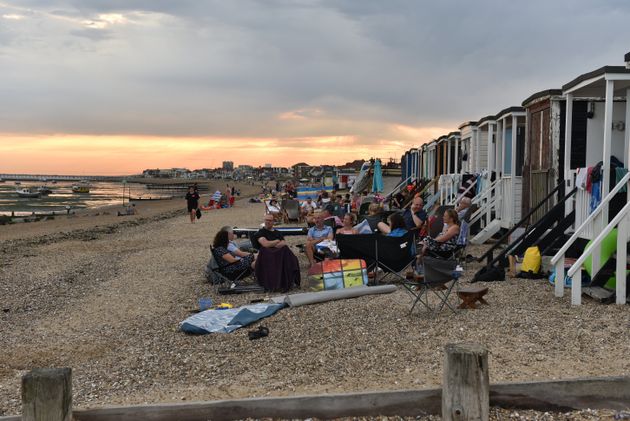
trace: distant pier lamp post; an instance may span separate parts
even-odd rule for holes
[[[123,179],[122,182],[123,188],[122,203],[123,208],[125,204],[125,193],[126,183],[127,183],[126,179]]]

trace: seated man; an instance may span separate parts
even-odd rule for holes
[[[343,222],[341,220],[338,216],[334,215],[334,206],[330,204],[325,207],[324,208],[320,213],[323,217],[325,223],[326,225],[326,221],[330,220],[334,220],[334,224],[337,228],[343,226]]]
[[[465,196],[460,199],[458,206],[455,209],[458,214],[459,220],[463,221],[466,214],[471,206],[472,202],[471,198]]]
[[[333,229],[329,226],[324,225],[324,219],[322,213],[315,216],[315,225],[309,229],[307,236],[307,240],[305,248],[305,251],[311,267],[316,263],[314,256],[316,250],[316,244],[320,243],[325,240],[333,240]]]
[[[268,213],[264,218],[264,226],[260,230],[256,232],[252,238],[252,245],[256,248],[280,248],[286,246],[286,243],[282,234],[278,231],[274,229],[274,216]]]
[[[421,197],[414,197],[411,207],[405,210],[403,214],[404,221],[406,226],[408,230],[416,230],[422,231],[427,220],[427,215],[423,208],[423,201]]]
[[[282,234],[274,229],[274,220],[272,215],[269,214],[264,217],[264,225],[252,238],[252,243],[254,247],[259,247],[259,254],[255,264],[255,272],[258,283],[267,290],[278,290],[287,291],[295,285],[300,285],[300,272],[298,259],[293,253],[287,245]]]

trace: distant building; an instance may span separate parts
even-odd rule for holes
[[[294,177],[299,178],[297,179],[308,178],[309,177],[309,173],[310,171],[313,167],[304,162],[300,162],[292,166],[293,172]]]
[[[233,161],[223,161],[222,165],[222,169],[228,171],[233,171],[234,167],[234,165]]]
[[[272,168],[272,164],[270,163],[265,163],[264,166],[264,168]]]

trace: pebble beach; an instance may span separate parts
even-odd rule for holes
[[[444,345],[453,342],[477,342],[489,348],[490,380],[494,382],[551,380],[581,377],[630,375],[630,321],[625,306],[603,305],[586,299],[581,307],[571,307],[568,298],[556,299],[551,285],[545,280],[510,279],[505,282],[489,283],[488,306],[453,314],[444,310],[434,319],[419,311],[409,314],[411,298],[401,287],[395,292],[282,310],[258,324],[227,334],[191,336],[178,332],[178,324],[195,310],[200,297],[210,297],[216,302],[228,302],[236,306],[274,294],[217,295],[214,287],[206,282],[203,272],[214,235],[221,226],[257,227],[263,219],[264,205],[239,199],[234,208],[208,211],[194,225],[189,222],[183,199],[139,204],[139,215],[118,217],[113,210],[58,217],[51,221],[0,226],[0,350],[0,410],[0,415],[20,414],[20,377],[35,367],[73,367],[74,408],[269,396],[424,388],[440,386]],[[269,328],[269,337],[250,342],[246,331],[261,324]],[[307,258],[294,247],[305,240],[300,237],[287,237],[300,261],[304,280],[307,272]],[[481,264],[468,263],[461,281],[465,286]],[[477,257],[489,246],[470,246],[467,252]],[[585,412],[560,419],[597,419]]]

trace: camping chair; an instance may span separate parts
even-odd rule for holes
[[[426,256],[424,257],[424,277],[419,279],[405,279],[402,284],[406,291],[410,293],[413,301],[409,313],[412,314],[415,307],[419,303],[426,307],[427,311],[435,316],[442,310],[445,305],[457,314],[456,307],[449,300],[452,290],[457,290],[460,273],[455,271],[458,261],[452,260],[438,259]],[[431,305],[430,296],[436,296],[439,302],[434,306]]]
[[[272,214],[274,218],[274,222],[277,223],[282,223],[283,221],[283,216],[282,207],[280,212],[278,213],[272,213],[269,208],[270,202],[271,201],[266,200],[263,202],[265,205],[265,214]]]
[[[376,234],[338,235],[336,239],[340,254],[339,258],[346,259],[362,259],[366,261],[368,271],[375,271],[374,283],[378,283],[378,274],[380,269],[385,276],[390,275],[403,280],[405,279],[405,272],[408,267],[414,263],[416,259],[415,252],[414,234],[411,232],[402,237],[392,237]]]
[[[283,201],[283,206],[282,211],[285,223],[288,223],[292,221],[302,222],[302,218],[300,206],[297,200],[288,199]]]
[[[236,283],[243,280],[254,273],[251,268],[247,268],[239,272],[229,273],[226,269],[232,265],[239,263],[236,262],[225,265],[219,265],[218,260],[214,253],[214,249],[211,248],[210,258],[205,270],[205,274],[208,281],[214,285],[220,286],[222,284],[227,283],[229,284]]]
[[[457,261],[461,266],[465,261],[465,251],[468,241],[469,226],[467,222],[463,221],[460,224],[460,231],[456,241],[456,248],[446,251],[437,251],[427,250],[427,256],[440,259],[452,259]]]

